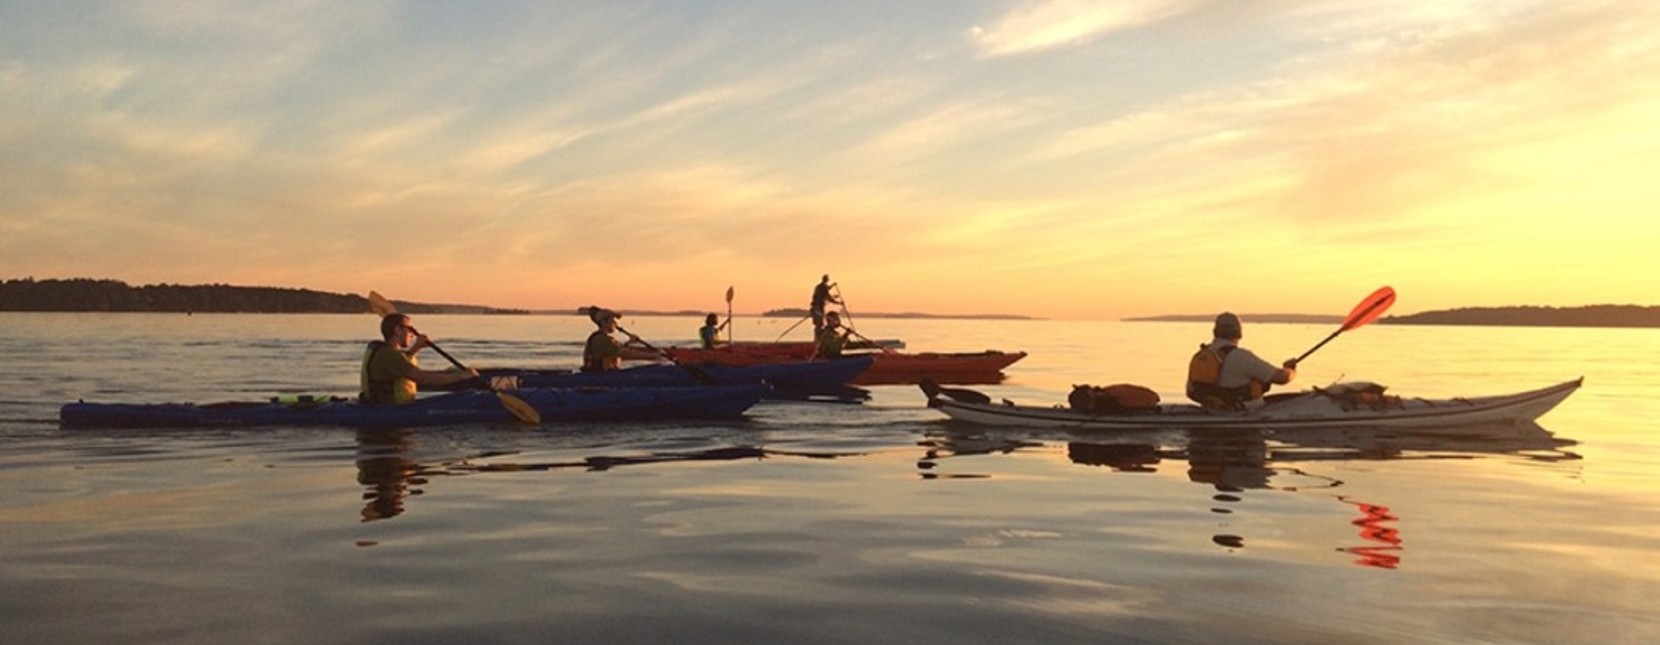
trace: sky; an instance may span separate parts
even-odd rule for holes
[[[613,308],[723,311],[728,286],[738,313],[804,306],[821,274],[831,274],[852,311],[1018,314],[1065,320],[1221,312],[1342,314],[1383,284],[1397,289],[1396,314],[1470,306],[1660,304],[1660,3],[1634,1],[1434,0],[1081,0],[414,2],[364,0],[49,2],[0,0],[0,279],[107,278],[138,284],[227,284],[383,294],[402,300],[558,310],[596,302]]]

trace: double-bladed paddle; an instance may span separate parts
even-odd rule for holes
[[[619,323],[616,327],[618,331],[628,336],[633,340],[638,342],[648,350],[656,353],[678,367],[684,370],[696,380],[703,384],[713,384],[717,382],[714,378],[701,369],[678,361],[671,354],[653,345],[639,336],[629,331]],[[598,313],[607,310],[591,304],[588,308],[590,320],[596,319]]]
[[[1294,362],[1299,363],[1330,341],[1342,333],[1365,325],[1377,319],[1395,302],[1396,294],[1390,286],[1384,286],[1373,293],[1360,303],[1348,314],[1340,328],[1297,358]]]
[[[530,424],[540,423],[540,414],[533,406],[519,398],[494,389],[480,376],[473,377],[492,392],[507,410],[520,420]],[[383,317],[393,314],[399,313],[395,305],[377,292],[371,291],[367,297],[372,311]],[[467,367],[429,339],[428,345],[457,368],[466,371]]]

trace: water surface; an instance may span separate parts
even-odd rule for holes
[[[1656,423],[1660,332],[1621,330],[1369,326],[1336,339],[1304,363],[1299,385],[1365,378],[1404,395],[1435,397],[1505,393],[1585,376],[1586,386],[1534,427],[1456,437],[1371,433],[1299,437],[1163,432],[1103,434],[960,427],[927,409],[915,387],[879,386],[866,406],[766,402],[741,422],[447,427],[375,432],[336,428],[60,431],[56,407],[71,400],[143,402],[262,399],[279,393],[350,394],[362,342],[376,332],[372,316],[97,314],[0,314],[0,641],[9,642],[745,642],[1653,642],[1660,633],[1660,551]],[[1027,350],[1005,383],[978,389],[1023,403],[1061,403],[1073,384],[1141,383],[1177,400],[1187,358],[1209,329],[1203,324],[1039,321],[944,321],[859,319],[866,336],[904,339],[913,351]],[[590,326],[576,317],[420,316],[418,324],[473,366],[570,367]],[[1320,325],[1250,325],[1244,343],[1270,358],[1296,356],[1332,331]],[[628,326],[657,344],[690,344],[700,319],[641,318]],[[739,338],[772,339],[791,321],[738,319]]]

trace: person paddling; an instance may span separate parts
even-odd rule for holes
[[[700,328],[699,333],[702,348],[707,349],[712,349],[720,342],[718,337],[721,330],[727,327],[730,322],[730,317],[727,321],[717,323],[719,317],[714,313],[709,313],[706,317],[704,326]]]
[[[822,358],[829,359],[840,358],[853,330],[841,327],[839,313],[833,311],[826,314],[823,327],[816,334],[814,358]]]
[[[811,300],[809,314],[813,321],[816,339],[819,332],[825,328],[826,308],[828,304],[842,304],[842,300],[833,294],[831,290],[837,286],[830,281],[830,276],[826,273],[814,289]]]
[[[1207,408],[1226,409],[1239,409],[1258,404],[1272,384],[1287,384],[1295,378],[1297,359],[1289,359],[1277,368],[1238,344],[1242,337],[1242,323],[1236,314],[1225,312],[1216,317],[1213,328],[1214,338],[1211,343],[1202,345],[1190,361],[1187,396]]]
[[[656,360],[661,358],[660,354],[645,348],[642,340],[630,334],[627,341],[619,342],[613,334],[619,330],[617,320],[622,315],[608,309],[590,308],[590,316],[598,329],[589,336],[585,344],[581,371],[585,372],[598,371],[608,371],[620,369],[622,359],[641,360]]]
[[[368,342],[361,364],[359,402],[366,404],[405,404],[415,400],[419,386],[440,386],[478,378],[478,372],[470,368],[435,371],[422,370],[418,365],[417,353],[432,345],[430,339],[415,329],[409,316],[401,313],[393,313],[383,317],[380,326],[383,340]]]

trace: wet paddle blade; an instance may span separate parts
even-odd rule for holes
[[[395,305],[376,291],[371,291],[368,295],[368,300],[371,310],[376,314],[382,317],[399,312]]]
[[[496,395],[506,409],[521,421],[528,424],[539,424],[541,420],[539,412],[532,406],[525,401],[515,396],[496,391]]]

